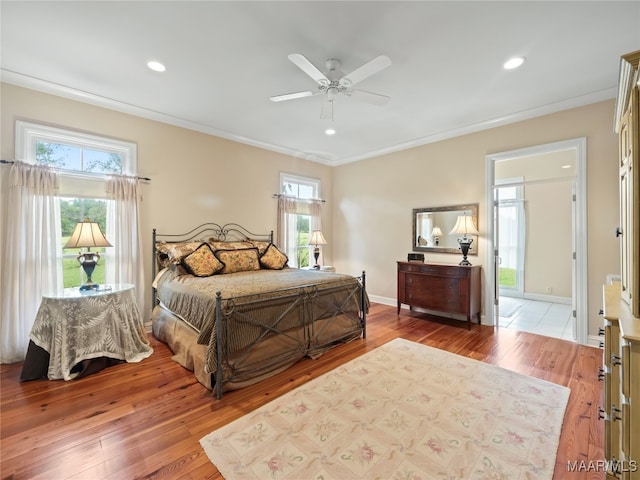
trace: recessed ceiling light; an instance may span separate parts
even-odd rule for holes
[[[503,68],[508,69],[514,69],[519,67],[524,63],[525,59],[524,57],[513,57],[506,62],[504,63]]]
[[[330,127],[326,129],[325,132],[326,135],[333,135],[337,132],[336,131],[334,127]]]
[[[166,68],[163,64],[157,61],[150,61],[146,64],[150,69],[155,71],[158,72],[163,72],[167,69]]]
[[[568,169],[572,168],[572,165],[568,164],[564,165],[562,165],[561,168],[564,169]]]

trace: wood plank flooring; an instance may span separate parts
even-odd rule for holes
[[[598,407],[602,405],[602,388],[597,372],[602,363],[602,351],[561,340],[515,331],[475,325],[468,332],[464,322],[442,319],[404,310],[397,316],[395,307],[373,304],[368,319],[367,338],[337,347],[316,360],[305,359],[279,375],[251,387],[228,393],[218,402],[190,373],[171,360],[171,353],[165,345],[151,338],[154,354],[141,363],[117,365],[87,377],[68,382],[45,380],[19,383],[21,364],[0,365],[0,458],[2,479],[92,480],[101,479],[221,479],[219,472],[209,461],[198,443],[201,437],[340,364],[398,337],[435,347],[570,387],[571,393],[562,431],[554,479],[604,479],[604,473],[595,471],[568,472],[567,463],[603,461],[603,422],[598,419]]]

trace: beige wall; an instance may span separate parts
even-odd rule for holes
[[[411,248],[411,210],[417,207],[432,207],[468,203],[480,203],[479,230],[486,231],[485,155],[580,137],[587,137],[588,245],[588,294],[589,334],[594,335],[602,321],[597,313],[602,305],[601,287],[608,273],[619,273],[618,242],[613,233],[618,223],[618,195],[616,161],[617,141],[613,129],[614,100],[611,100],[410,149],[334,168],[333,212],[335,237],[334,264],[338,270],[353,273],[363,269],[367,271],[368,290],[375,300],[394,303],[396,296],[396,261],[405,259]],[[469,258],[473,264],[486,264],[486,241],[481,235],[479,241],[479,256]],[[458,258],[444,254],[426,254],[426,261],[453,262]]]
[[[281,171],[320,179],[322,183],[322,195],[329,199],[332,194],[332,168],[322,165],[200,133],[3,83],[1,87],[1,159],[13,159],[15,120],[22,120],[74,129],[133,142],[137,144],[139,175],[151,178],[151,183],[143,185],[143,199],[141,216],[145,247],[149,246],[145,256],[145,272],[151,272],[151,230],[155,227],[159,232],[176,233],[187,231],[203,222],[210,221],[219,223],[236,222],[257,233],[276,229],[277,201],[271,196],[279,191],[279,176]],[[324,208],[323,229],[329,243],[323,249],[325,262],[329,263],[333,246],[331,208]],[[6,210],[2,208],[2,225],[6,222]],[[0,170],[5,178],[9,167],[3,166]],[[5,187],[1,204],[5,204]]]
[[[133,116],[1,83],[1,158],[12,159],[14,155],[14,123],[18,119],[55,125],[135,142],[138,146],[138,173],[153,180],[143,187],[142,221],[145,238],[149,236],[149,248],[145,255],[145,270],[150,271],[151,260],[150,233],[154,226],[160,231],[182,231],[204,221],[237,222],[256,230],[276,229],[276,203],[271,195],[277,191],[280,171],[319,178],[323,186],[322,196],[327,199],[322,226],[329,245],[323,246],[324,264],[334,264],[339,272],[354,274],[366,269],[369,292],[373,299],[394,302],[396,297],[396,260],[405,259],[411,247],[411,213],[413,208],[469,203],[480,203],[479,228],[485,230],[485,155],[545,143],[583,136],[587,137],[588,174],[589,270],[589,297],[590,333],[595,333],[600,320],[596,313],[601,306],[600,287],[608,273],[618,273],[618,245],[613,233],[618,222],[616,155],[617,143],[612,128],[613,100],[423,146],[334,168]],[[470,258],[473,263],[484,264],[486,244],[481,235],[479,242],[479,256]],[[458,260],[452,255],[428,254],[426,260],[449,262]],[[6,219],[6,208],[1,208],[3,225]],[[4,189],[0,207],[4,204]]]

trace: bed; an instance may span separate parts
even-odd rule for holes
[[[205,223],[183,234],[161,234],[153,229],[153,296],[152,331],[155,337],[168,345],[174,354],[173,359],[193,372],[200,383],[214,391],[219,400],[224,392],[251,385],[284,370],[304,357],[316,358],[338,344],[366,337],[366,314],[368,307],[364,272],[358,277],[310,269],[289,268],[287,256],[273,243],[273,233],[255,234],[237,224]]]

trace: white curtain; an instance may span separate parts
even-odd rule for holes
[[[63,288],[60,213],[58,192],[59,184],[58,174],[51,167],[16,162],[12,166],[9,174],[7,208],[7,223],[4,229],[2,264],[3,286],[0,296],[1,315],[0,320],[1,363],[11,363],[24,360],[29,341],[29,336],[43,295],[59,293]]]
[[[137,301],[140,311],[144,312],[145,283],[142,244],[140,233],[140,206],[141,198],[139,180],[135,177],[111,175],[107,183],[107,214],[106,237],[113,246],[109,251],[110,257],[106,263],[105,269],[106,283],[129,283],[135,285]]]
[[[299,199],[294,197],[280,196],[278,199],[278,208],[277,231],[279,247],[286,253],[289,258],[288,264],[292,267],[298,267],[297,262],[298,239],[297,224],[297,215],[304,215],[310,217],[309,233],[315,230],[322,230],[321,215],[322,201],[318,200],[304,199]]]

